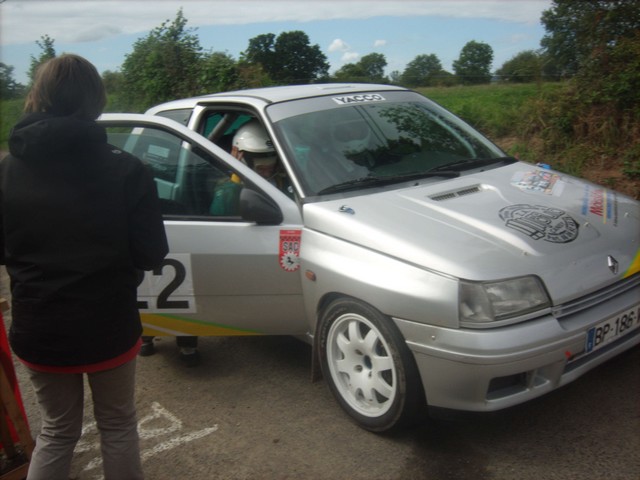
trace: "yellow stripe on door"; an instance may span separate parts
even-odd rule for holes
[[[157,336],[170,336],[185,335],[208,336],[242,336],[261,335],[261,332],[237,329],[230,327],[201,322],[201,321],[166,315],[150,314],[141,314],[141,318],[144,330],[142,335]]]

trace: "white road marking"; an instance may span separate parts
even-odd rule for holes
[[[206,428],[202,430],[185,434],[184,436],[176,437],[141,452],[141,458],[143,462],[149,458],[157,454],[171,449],[183,444],[185,444],[208,435],[218,430],[218,426],[216,424],[215,426]]]
[[[139,420],[138,425],[139,436],[141,440],[147,440],[169,435],[182,429],[183,423],[179,418],[163,407],[157,402],[152,402],[151,407],[152,412]],[[210,427],[176,436],[141,451],[141,460],[144,462],[155,455],[204,437],[218,430],[218,425],[216,424]],[[95,421],[86,424],[83,428],[82,437],[75,449],[75,453],[81,453],[95,451],[98,455],[90,460],[82,470],[84,473],[101,467],[102,463],[99,440],[91,442],[84,439],[86,434],[98,435],[97,428]],[[169,422],[167,426],[153,428],[148,424],[158,422]],[[98,474],[94,479],[103,480],[102,474]]]
[[[138,430],[140,439],[147,439],[171,433],[182,428],[182,421],[163,407],[157,402],[153,402],[151,405],[152,413],[145,416],[138,421]],[[145,426],[148,422],[161,419],[169,421],[169,426],[162,428],[149,428]]]

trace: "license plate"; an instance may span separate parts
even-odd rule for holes
[[[586,353],[592,352],[601,348],[613,341],[631,332],[640,326],[640,304],[606,320],[600,323],[594,327],[588,330],[585,348]]]

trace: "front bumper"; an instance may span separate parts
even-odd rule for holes
[[[550,314],[537,319],[501,328],[479,330],[471,329],[452,329],[432,326],[394,318],[416,360],[429,406],[468,411],[495,411],[529,401],[571,382],[595,367],[640,343],[640,327],[599,349],[590,353],[584,353],[588,330],[602,321],[640,303],[640,290],[636,287],[602,303],[559,320]]]

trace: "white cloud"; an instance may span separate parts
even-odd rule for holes
[[[337,39],[333,40],[328,49],[329,52],[344,52],[349,50],[350,48],[348,44],[342,40],[340,39]]]
[[[348,43],[341,39],[334,39],[328,49],[329,52],[336,53],[342,53],[340,60],[341,64],[354,63],[360,57],[359,53],[355,52]]]
[[[345,52],[342,57],[341,59],[343,63],[352,63],[356,61],[359,57],[359,53],[355,52]]]
[[[388,43],[386,42],[388,41],[379,39],[380,40],[375,40],[374,44],[372,45],[375,47],[379,47],[384,46]]]
[[[152,2],[143,0],[74,0],[6,0],[0,4],[0,26],[2,45],[31,43],[46,34],[60,42],[76,42],[107,38],[118,33],[131,34],[148,32],[164,21],[173,19],[181,7],[191,27],[215,25],[237,25],[272,22],[305,22],[317,20],[363,19],[381,16],[405,17],[428,16],[496,19],[511,22],[532,24],[539,21],[541,11],[550,7],[552,0],[439,0],[361,1],[315,0],[297,1],[275,0],[271,1],[245,0],[234,1],[222,0],[169,0]],[[99,25],[91,35],[87,31],[87,26]]]

